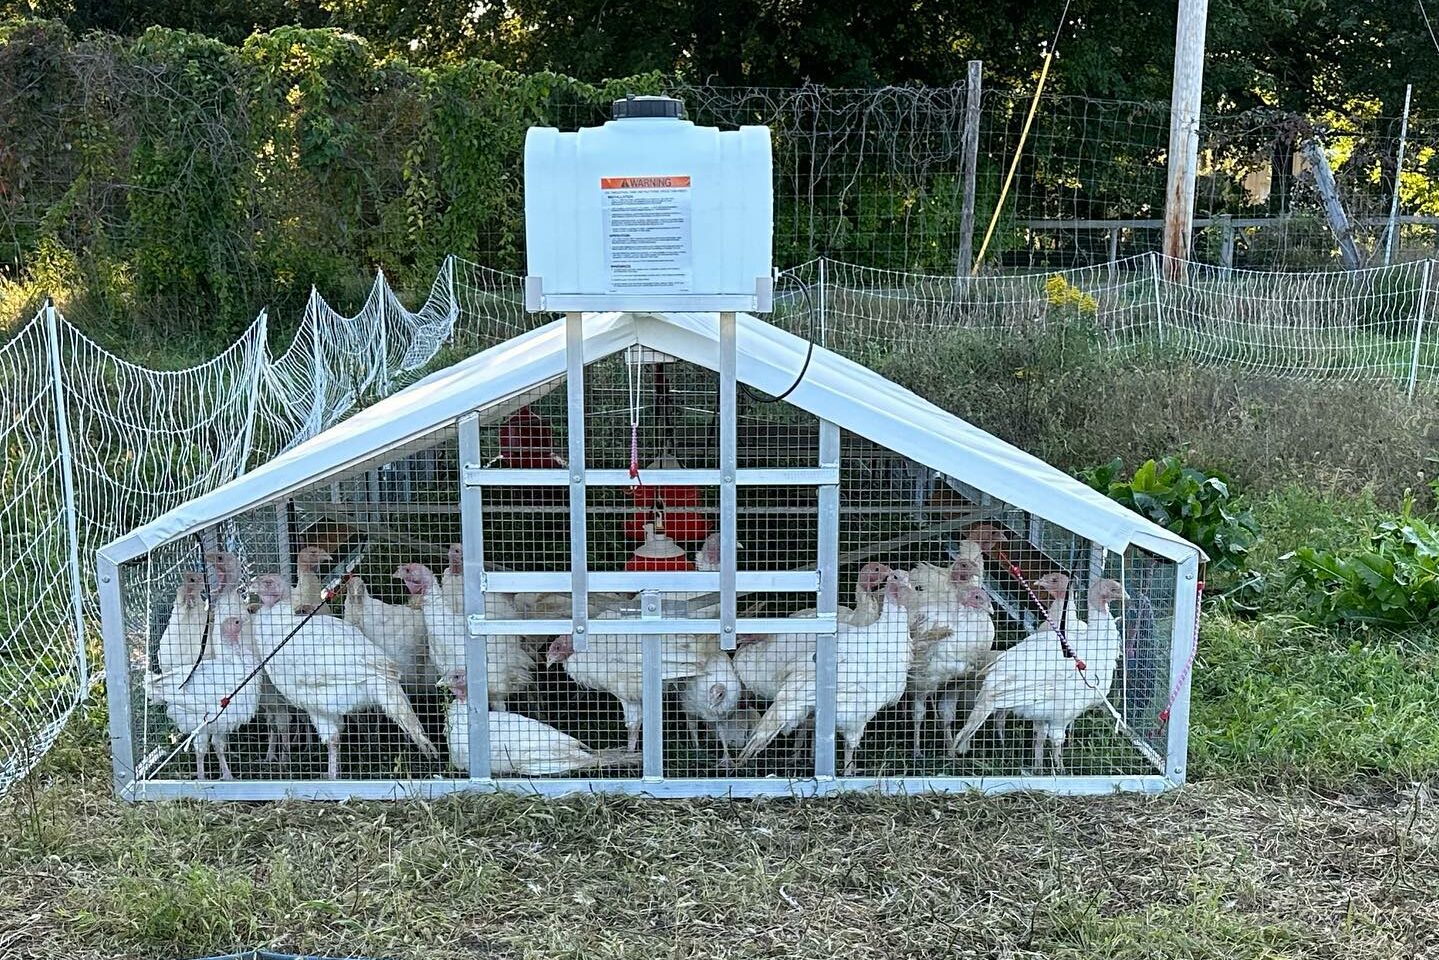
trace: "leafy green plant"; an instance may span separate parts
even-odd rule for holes
[[[1439,529],[1421,518],[1412,515],[1412,506],[1407,504],[1399,516],[1379,524],[1367,548],[1354,551],[1325,551],[1303,546],[1284,557],[1296,563],[1292,583],[1306,587],[1311,617],[1322,623],[1353,622],[1399,628],[1439,624]]]
[[[1234,571],[1241,569],[1257,535],[1257,525],[1249,512],[1238,508],[1232,501],[1229,484],[1223,476],[1186,466],[1178,456],[1169,456],[1159,460],[1149,460],[1138,468],[1129,480],[1123,479],[1123,463],[1117,458],[1104,465],[1079,472],[1080,479],[1118,502],[1188,540],[1206,552],[1215,570]]]

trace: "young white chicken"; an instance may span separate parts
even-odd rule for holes
[[[182,574],[182,581],[177,591],[167,624],[159,640],[156,657],[158,666],[157,692],[164,687],[164,681],[174,675],[177,682],[183,681],[200,658],[202,649],[207,644],[206,636],[209,625],[209,618],[203,595],[204,584],[202,575],[193,571],[187,571]]]
[[[398,566],[393,575],[403,583],[411,595],[418,598],[427,636],[430,661],[439,676],[446,676],[466,669],[467,619],[455,611],[430,569],[420,563],[408,563]],[[491,635],[486,638],[486,663],[489,706],[503,711],[510,699],[529,687],[533,682],[534,657],[522,635]],[[514,619],[515,614],[501,597],[491,596],[491,617],[497,619]]]
[[[315,617],[307,622],[293,611],[290,585],[279,574],[265,574],[256,581],[262,607],[254,618],[255,637],[262,653],[274,652],[265,669],[281,695],[307,713],[329,755],[328,774],[331,780],[339,776],[339,746],[345,715],[374,706],[382,710],[401,728],[427,757],[437,755],[401,686],[398,666],[353,626],[333,617]]]
[[[244,644],[253,645],[253,625],[249,610],[248,588],[242,581],[238,557],[229,551],[213,551],[205,553],[205,560],[216,572],[216,588],[212,605],[212,632],[217,634],[221,622],[232,617],[241,618]],[[259,678],[259,699],[258,712],[265,721],[268,730],[265,763],[288,764],[291,746],[292,709],[263,673]]]
[[[390,604],[372,596],[364,579],[353,575],[345,586],[344,620],[357,628],[401,668],[403,684],[412,695],[434,684],[435,678],[428,665],[426,656],[427,632],[423,611],[407,604]]]
[[[897,701],[903,695],[912,658],[907,613],[899,599],[909,584],[906,572],[891,572],[878,619],[867,625],[842,624],[837,637],[835,723],[844,740],[844,775],[854,777],[857,767],[855,754],[870,721],[881,710]],[[799,661],[782,682],[771,706],[761,718],[735,764],[748,763],[776,737],[794,730],[812,713],[816,703],[816,673],[812,657]]]
[[[738,638],[733,665],[743,685],[761,699],[771,701],[795,664],[804,660],[812,661],[815,648],[814,633],[785,633],[766,635],[743,635]],[[860,568],[855,585],[855,607],[851,610],[837,611],[839,623],[854,626],[866,626],[878,619],[881,608],[882,587],[892,571],[886,564],[871,562]],[[813,617],[816,611],[812,608],[794,614],[795,618]]]
[[[564,774],[603,765],[631,765],[638,759],[632,755],[608,754],[590,750],[584,743],[543,722],[521,714],[493,710],[488,712],[488,729],[491,758],[491,775],[496,777],[513,776],[532,777]],[[458,769],[468,771],[469,759],[467,687],[464,672],[454,672],[441,679],[455,695],[447,710],[446,733],[450,763]]]
[[[698,674],[684,681],[682,688],[682,700],[692,744],[697,750],[700,746],[700,725],[702,721],[713,728],[734,712],[740,700],[742,685],[729,654],[720,648],[716,638],[707,636],[709,650]],[[716,736],[720,743],[723,756],[729,758],[728,744],[716,732]]]
[[[260,677],[251,675],[258,665],[259,655],[245,635],[245,617],[229,616],[219,623],[215,656],[200,663],[186,682],[188,670],[165,675],[159,682],[167,713],[177,728],[185,734],[194,733],[192,747],[196,762],[196,780],[206,780],[206,758],[212,745],[218,762],[222,780],[232,780],[233,775],[225,753],[229,736],[255,717],[259,704]],[[222,709],[221,701],[230,698]]]
[[[908,621],[914,652],[909,681],[913,726],[913,756],[922,757],[922,734],[929,700],[954,681],[974,672],[987,662],[995,634],[991,602],[984,588],[971,582],[960,560],[951,573],[950,589],[942,593],[915,596],[908,609]],[[954,713],[941,706],[941,717],[947,744],[952,742]]]
[[[1123,586],[1115,580],[1100,580],[1089,594],[1089,621],[1070,632],[1068,639],[1076,658],[1065,657],[1052,631],[1040,631],[999,655],[984,673],[983,685],[970,716],[958,735],[954,754],[967,752],[974,734],[996,709],[1005,709],[1034,722],[1034,773],[1042,772],[1045,742],[1049,743],[1055,773],[1063,773],[1062,750],[1069,727],[1081,713],[1105,701],[1112,683],[1122,646],[1120,633],[1108,605],[1125,597]]]
[[[641,732],[643,698],[642,637],[595,632],[587,638],[587,650],[575,651],[570,634],[554,638],[547,650],[547,664],[563,664],[566,672],[578,685],[608,693],[620,701],[628,734],[628,750],[633,753],[638,749]],[[661,675],[665,683],[691,678],[703,671],[713,640],[687,635],[665,637],[661,644]],[[601,620],[619,618],[617,614],[603,614],[592,621],[591,630],[602,631]]]

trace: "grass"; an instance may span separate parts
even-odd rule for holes
[[[1191,738],[1191,770],[1199,776],[1244,776],[1266,781],[1304,781],[1332,790],[1361,777],[1379,777],[1392,783],[1432,779],[1439,770],[1439,636],[1398,637],[1360,630],[1324,631],[1276,614],[1247,622],[1212,613],[1205,621],[1193,695],[1195,705]]]
[[[7,957],[195,957],[253,944],[281,950],[403,957],[857,956],[1172,957],[1395,957],[1420,955],[1439,929],[1439,876],[1431,868],[1438,817],[1414,797],[1333,798],[1295,787],[1262,792],[1214,781],[1158,798],[845,797],[814,801],[639,801],[621,798],[456,797],[432,804],[115,804],[106,793],[102,737],[92,715],[35,781],[7,802],[0,826],[8,876],[0,885],[0,941]]]
[[[1388,402],[1341,391],[1323,396],[1276,387],[1273,396],[1238,400],[1219,378],[1185,372],[1159,392],[1159,374],[1101,381],[1061,343],[1054,373],[938,399],[983,423],[1006,425],[1027,447],[1092,464],[1089,447],[1119,444],[1145,457],[1188,444],[1197,453],[1224,447],[1250,489],[1263,536],[1250,557],[1261,587],[1251,609],[1208,613],[1196,669],[1188,788],[1162,797],[845,797],[811,801],[640,801],[623,798],[456,797],[435,803],[119,804],[111,798],[103,707],[76,721],[36,774],[0,802],[0,958],[184,958],[247,947],[391,957],[810,957],[1305,958],[1391,958],[1439,955],[1439,819],[1427,797],[1439,778],[1439,636],[1312,628],[1291,616],[1283,555],[1301,543],[1332,549],[1361,543],[1404,478],[1383,468],[1421,466],[1436,436],[1432,414],[1406,407],[1405,419],[1383,421]],[[948,372],[994,383],[999,369],[1046,369],[1050,359],[958,351]],[[1310,445],[1323,434],[1344,440],[1322,456]],[[915,357],[907,371],[919,380],[933,372]],[[1374,487],[1350,482],[1354,475],[1380,478]],[[1174,414],[1135,417],[1157,406]]]

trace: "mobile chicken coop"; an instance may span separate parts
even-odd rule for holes
[[[555,201],[605,225],[604,249],[591,264],[583,244],[545,260],[531,230],[531,308],[572,312],[439,372],[102,548],[98,559],[116,788],[127,799],[191,796],[239,799],[427,796],[460,790],[615,791],[661,795],[815,794],[844,789],[1040,789],[1069,793],[1167,789],[1184,781],[1189,669],[1195,637],[1201,554],[1189,543],[860,365],[746,313],[768,309],[768,224],[760,258],[705,248],[701,237],[718,195],[652,148],[638,167],[600,158],[595,196],[534,191],[528,172],[574,145],[540,136],[527,151],[527,204]],[[729,184],[769,211],[767,161],[758,185]],[[676,119],[630,101],[631,118]],[[701,259],[723,267],[706,279]]]

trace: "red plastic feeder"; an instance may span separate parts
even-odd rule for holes
[[[552,429],[543,419],[527,407],[522,407],[503,421],[499,429],[499,446],[501,458],[505,467],[527,469],[564,469],[566,464],[555,454],[555,437]]]
[[[663,513],[661,531],[672,540],[686,543],[703,541],[711,531],[711,524],[706,516],[692,509],[701,506],[700,488],[690,485],[654,486],[643,484],[643,472],[640,473],[640,484],[631,488],[631,495],[639,509],[625,522],[626,535],[633,540],[646,539],[645,527],[656,510]],[[670,454],[652,461],[645,470],[683,470],[682,464]]]

